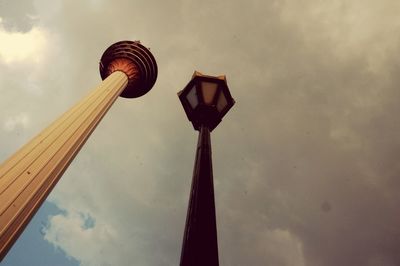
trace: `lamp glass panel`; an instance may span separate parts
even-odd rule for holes
[[[227,100],[223,91],[221,91],[221,92],[218,99],[217,104],[217,110],[220,112],[226,107],[228,103],[227,104]]]
[[[201,88],[203,96],[204,103],[207,105],[211,105],[215,96],[217,90],[218,84],[219,83],[217,83],[202,81],[201,84]]]
[[[197,107],[198,103],[198,98],[195,84],[190,90],[186,97],[189,103],[193,109]]]

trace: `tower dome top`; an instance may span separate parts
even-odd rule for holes
[[[151,53],[148,48],[144,47],[139,41],[130,41],[121,41],[113,44],[109,47],[106,50],[103,54],[100,61],[100,75],[103,80],[112,73],[116,71],[123,71],[128,77],[128,84],[125,90],[121,93],[120,97],[131,98],[140,97],[148,92],[154,86],[157,76],[157,65],[154,57]]]

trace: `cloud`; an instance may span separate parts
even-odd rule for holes
[[[275,265],[300,266],[306,265],[302,249],[302,245],[301,241],[288,230],[278,229],[268,231],[260,232],[258,245],[258,250],[260,258],[264,258],[265,263],[271,263],[271,260],[275,260]],[[260,262],[255,262],[258,264]]]
[[[4,130],[9,131],[13,131],[19,128],[26,129],[29,125],[29,117],[27,113],[20,113],[16,115],[6,118],[6,119],[3,124],[3,126]]]
[[[38,27],[34,27],[26,32],[11,31],[7,31],[3,26],[1,16],[0,18],[0,60],[7,64],[26,62],[40,63],[46,51],[47,43],[48,43],[47,39],[48,37],[46,31]]]
[[[106,243],[115,242],[114,239],[117,237],[113,228],[103,222],[96,224],[89,214],[84,214],[77,212],[69,212],[65,214],[59,214],[50,218],[48,226],[43,231],[45,240],[51,242],[55,247],[60,248],[60,247],[69,254],[73,254],[76,257],[82,259],[81,263],[84,265],[113,265],[112,261],[107,262],[103,258],[100,262],[96,259],[97,255],[96,252],[102,253],[101,247]],[[82,245],[88,247],[94,243],[102,243],[102,245],[96,245],[95,248],[82,248]],[[77,245],[74,239],[79,239],[80,244]]]
[[[340,58],[344,59],[350,57],[363,56],[367,61],[369,71],[379,71],[384,67],[386,57],[396,49],[397,42],[393,37],[392,33],[397,31],[399,25],[399,21],[395,14],[400,8],[399,3],[391,0],[386,0],[379,2],[366,4],[365,1],[358,0],[348,1],[323,2],[309,1],[285,2],[282,6],[282,10],[281,17],[285,23],[296,24],[296,28],[303,36],[305,42],[315,45],[329,45],[331,50]],[[306,17],[308,19],[299,19]]]

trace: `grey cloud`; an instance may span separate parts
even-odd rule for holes
[[[32,27],[35,21],[35,10],[33,6],[32,1],[28,0],[19,1],[16,3],[11,1],[1,0],[0,3],[0,17],[3,19],[2,24],[6,29],[14,31],[20,31],[24,32],[29,31]]]

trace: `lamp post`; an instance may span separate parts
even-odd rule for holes
[[[223,117],[235,103],[229,91],[225,76],[207,76],[195,71],[190,82],[186,86],[178,95],[188,118],[192,123],[195,130],[199,131],[198,141],[187,215],[182,247],[180,263],[181,266],[191,266],[204,265],[213,266],[218,265],[218,251],[213,179],[210,132],[221,122]]]
[[[151,52],[137,41],[121,41],[110,46],[104,53],[100,61],[100,72],[103,82],[84,98],[50,125],[13,155],[0,166],[0,262],[51,191],[90,135],[118,97],[135,98],[147,93],[153,86],[157,77],[157,64]]]

